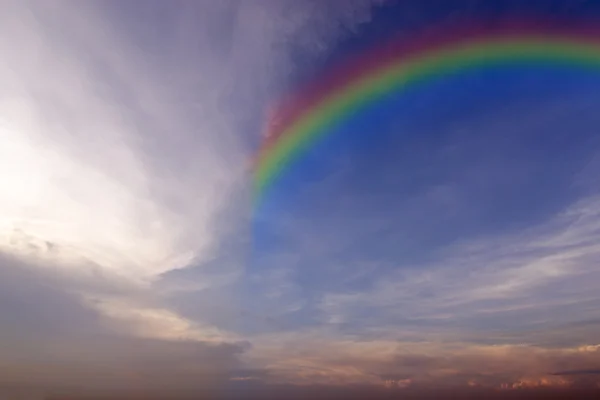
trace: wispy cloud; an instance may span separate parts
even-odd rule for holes
[[[572,308],[578,311],[572,317],[582,319],[595,318],[594,308],[600,300],[595,293],[594,284],[598,277],[596,265],[599,254],[597,231],[600,225],[595,210],[600,209],[596,198],[589,198],[577,203],[549,222],[521,233],[461,243],[451,246],[439,255],[439,261],[421,267],[422,271],[415,270],[392,273],[379,280],[371,291],[324,295],[322,308],[333,314],[341,313],[337,320],[357,319],[360,314],[374,312],[376,317],[361,320],[360,326],[380,326],[383,321],[396,320],[404,326],[431,323],[434,330],[439,328],[435,321],[444,321],[447,327],[462,325],[465,330],[476,329],[479,318],[481,326],[501,326],[505,329],[531,327],[537,324],[558,324],[572,322],[566,310]]]
[[[213,306],[190,316],[185,312],[196,308],[198,296],[207,295],[224,309],[235,310],[233,288],[240,276],[240,258],[232,257],[229,268],[206,267],[224,248],[223,235],[240,222],[224,204],[240,210],[246,200],[236,191],[247,178],[247,159],[260,135],[259,123],[264,102],[286,82],[294,68],[292,53],[300,50],[307,58],[317,57],[343,33],[369,17],[370,0],[338,3],[275,1],[170,2],[125,3],[118,1],[96,2],[55,1],[50,3],[6,0],[0,18],[0,49],[5,60],[0,67],[0,289],[1,354],[2,385],[15,384],[93,389],[147,389],[176,391],[216,387],[243,365],[238,356],[249,349],[246,339],[228,329],[236,314],[218,313]]]
[[[250,357],[268,373],[264,379],[271,382],[302,384],[342,385],[365,384],[384,386],[392,384],[401,386],[434,387],[474,386],[497,388],[507,385],[511,387],[524,386],[569,386],[575,381],[556,377],[553,372],[562,366],[577,365],[583,368],[593,368],[599,362],[599,354],[593,346],[550,348],[525,345],[480,345],[464,342],[452,342],[442,343],[435,341],[408,342],[393,340],[363,340],[351,334],[341,338],[339,334],[313,331],[265,337],[255,341],[255,347],[246,357]]]

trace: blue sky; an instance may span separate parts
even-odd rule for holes
[[[479,69],[427,82],[400,96],[390,96],[351,116],[286,172],[258,208],[252,208],[248,164],[260,142],[265,108],[282,94],[303,87],[328,69],[392,35],[463,17],[493,19],[509,14],[562,15],[575,20],[600,18],[599,1],[428,1],[268,1],[6,1],[0,21],[0,46],[7,61],[0,66],[0,331],[0,387],[31,391],[123,391],[234,393],[296,384],[342,387],[357,385],[402,390],[443,387],[499,387],[596,385],[600,360],[600,190],[600,115],[600,73],[569,68],[529,66]]]

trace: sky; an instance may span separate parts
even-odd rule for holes
[[[390,98],[338,125],[339,135],[307,154],[307,162],[289,172],[260,206],[252,204],[252,173],[248,166],[262,142],[266,111],[280,98],[309,84],[324,72],[390,36],[462,18],[492,19],[504,13],[549,15],[600,21],[600,1],[417,0],[291,0],[149,1],[0,0],[0,195],[0,399],[16,393],[36,398],[45,394],[205,396],[237,399],[310,395],[418,393],[434,390],[509,392],[524,388],[600,388],[600,140],[596,105],[600,103],[600,74],[560,69],[490,69],[431,82],[404,96]]]

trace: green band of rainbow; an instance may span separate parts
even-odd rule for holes
[[[448,44],[441,48],[427,49],[408,59],[402,57],[394,61],[368,71],[338,89],[326,94],[310,108],[285,127],[274,142],[269,145],[261,154],[255,168],[255,201],[259,200],[291,161],[297,158],[321,136],[326,135],[327,127],[371,102],[391,92],[402,90],[410,84],[430,79],[436,76],[453,73],[461,70],[489,65],[518,62],[533,62],[574,65],[579,67],[600,69],[600,45],[595,41],[595,37],[583,36],[554,36],[531,33],[517,36],[511,35],[484,37],[479,36],[466,41]]]

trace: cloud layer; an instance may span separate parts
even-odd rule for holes
[[[6,387],[53,388],[59,391],[160,390],[181,392],[219,388],[242,364],[238,356],[249,348],[246,339],[226,330],[232,325],[202,316],[196,320],[182,315],[168,296],[190,287],[217,290],[212,302],[232,303],[225,292],[218,292],[219,282],[227,283],[241,264],[213,279],[206,274],[170,283],[159,279],[163,273],[213,258],[223,233],[231,231],[232,217],[215,217],[235,186],[247,176],[247,149],[255,144],[263,101],[282,86],[292,70],[290,44],[307,57],[318,57],[343,31],[368,18],[369,1],[334,4],[259,1],[250,3],[233,1],[206,3],[180,1],[165,8],[164,3],[81,2],[59,1],[48,3],[6,0],[0,20],[0,45],[5,61],[0,68],[0,250],[2,347],[2,385]]]
[[[4,0],[0,30],[0,200],[0,387],[67,393],[136,393],[142,395],[205,393],[215,395],[294,393],[298,386],[324,394],[333,387],[391,391],[454,388],[597,387],[600,361],[599,269],[600,201],[598,190],[598,151],[595,85],[549,88],[543,101],[523,94],[519,103],[506,100],[494,113],[470,115],[415,127],[414,138],[389,144],[388,153],[340,154],[333,173],[310,187],[306,199],[334,194],[337,201],[303,209],[300,195],[286,199],[299,208],[279,209],[291,241],[258,263],[253,259],[248,161],[259,143],[265,105],[331,61],[334,50],[388,10],[375,1],[171,1],[37,2]],[[521,149],[523,137],[538,144],[542,133],[556,140],[546,147]],[[440,88],[430,88],[439,98],[438,110],[452,109]],[[374,193],[383,187],[403,187],[405,192]],[[528,86],[532,94],[544,84],[543,80]],[[411,21],[409,6],[401,15]]]

